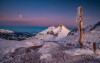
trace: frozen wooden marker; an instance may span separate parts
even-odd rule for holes
[[[96,42],[93,42],[93,52],[96,53]]]
[[[83,44],[83,39],[82,41],[83,37],[83,29],[82,31],[83,27],[83,15],[82,17],[83,11],[83,6],[82,5],[78,7],[77,12],[77,21],[79,24],[79,29],[80,33],[79,40],[80,47],[82,48]]]

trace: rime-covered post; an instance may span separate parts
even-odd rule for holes
[[[82,41],[83,37],[83,29],[82,31],[83,27],[83,15],[82,17],[83,11],[83,7],[82,4],[79,8],[78,6],[78,16],[79,28],[80,33],[79,36],[80,34],[79,38],[79,42],[81,49],[83,45],[83,39]]]

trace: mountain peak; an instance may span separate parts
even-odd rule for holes
[[[62,27],[63,25],[64,24],[59,24],[58,27]]]
[[[67,27],[62,24],[60,24],[57,26],[61,28],[65,27],[65,28]]]
[[[53,26],[51,26],[47,29],[54,29],[56,27]]]
[[[58,27],[56,27],[52,26],[45,30],[36,35],[36,38],[41,39],[45,41],[60,41],[58,40],[64,37],[68,35],[67,34],[71,31],[67,29],[64,25],[60,24],[59,23]],[[43,34],[40,34],[41,33]]]

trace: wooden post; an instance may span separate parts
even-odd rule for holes
[[[82,37],[83,39],[83,34],[82,27],[82,23],[81,25],[82,21],[80,21],[80,29],[79,27],[80,32],[80,36],[79,41],[81,49],[83,45]]]
[[[79,39],[80,48],[82,48],[83,44],[83,39],[82,41],[83,37],[83,28],[82,30],[83,26],[83,18],[82,13],[83,15],[83,9],[82,4],[78,9],[78,15],[79,27],[80,34]]]
[[[93,42],[93,52],[96,53],[96,42]]]

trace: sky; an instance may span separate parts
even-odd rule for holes
[[[84,24],[88,24],[93,23],[100,21],[100,0],[0,0],[0,26],[53,26],[51,25],[55,26],[59,24],[62,24],[68,26],[77,26],[76,20],[77,18],[77,8],[81,5],[83,5],[83,20]]]

